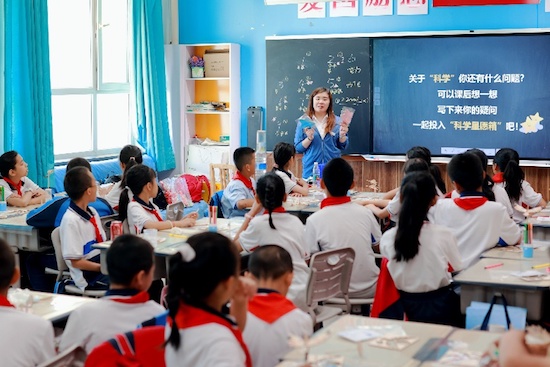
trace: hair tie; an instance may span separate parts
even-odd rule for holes
[[[132,190],[128,187],[130,186],[125,186],[124,189],[127,190],[128,194],[129,199],[130,198],[134,196]]]
[[[273,166],[275,168],[279,168],[278,164],[274,163]]]
[[[131,160],[135,161],[135,156],[134,158],[133,156],[128,159]]]
[[[178,252],[180,253],[184,261],[189,262],[193,260],[195,258],[196,254],[195,250],[187,243],[186,243],[181,246],[180,247]]]

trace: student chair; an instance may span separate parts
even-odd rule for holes
[[[67,279],[70,279],[70,272],[68,278],[66,275],[68,270],[68,266],[63,258],[61,247],[60,228],[58,227],[52,231],[51,237],[54,249],[58,272],[55,286],[54,293],[58,293],[59,287],[61,283]],[[73,284],[65,284],[65,292],[71,294],[97,298],[105,296],[106,290],[82,290]]]
[[[351,306],[348,295],[351,274],[355,253],[352,248],[343,248],[341,249],[331,250],[315,253],[310,260],[310,276],[307,287],[306,296],[306,303],[308,308],[308,312],[312,318],[315,325],[345,312],[349,312]],[[345,311],[338,307],[322,306],[318,302],[323,302],[335,297],[343,297],[346,306]]]
[[[37,366],[40,367],[68,367],[66,366],[80,367],[84,366],[84,362],[86,359],[86,351],[79,345],[75,344],[57,355],[49,360]]]
[[[85,365],[87,367],[107,367],[130,366],[153,367],[161,367],[165,366],[164,350],[164,342],[165,326],[149,326],[122,334],[120,334],[94,348],[89,355]]]
[[[106,235],[106,240],[110,240],[110,225],[112,221],[117,220],[118,220],[118,214],[113,214],[111,215],[100,217],[101,223]]]
[[[237,168],[233,165],[229,164],[210,164],[210,184],[211,186],[210,191],[212,195],[221,189],[224,190],[229,182],[230,182],[233,176],[237,172]],[[220,188],[215,187],[217,182],[221,184]]]

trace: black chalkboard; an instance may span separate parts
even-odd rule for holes
[[[353,107],[356,111],[350,126],[350,144],[343,154],[358,153],[366,153],[371,151],[371,64],[370,39],[365,37],[347,38],[266,39],[266,92],[267,104],[266,113],[267,149],[271,151],[276,143],[283,141],[293,144],[296,127],[296,121],[303,113],[307,107],[309,95],[316,87],[328,87],[333,95],[333,110],[338,116],[342,106]]]

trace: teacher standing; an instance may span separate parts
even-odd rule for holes
[[[306,178],[310,176],[315,162],[322,164],[328,163],[331,159],[341,156],[341,151],[347,147],[348,143],[348,137],[349,121],[341,121],[340,117],[335,116],[333,109],[333,102],[332,95],[328,89],[320,86],[311,93],[306,113],[315,123],[314,127],[302,129],[300,122],[297,124],[294,142],[297,153],[303,153],[302,164],[302,177]]]

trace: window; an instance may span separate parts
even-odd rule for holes
[[[63,159],[79,156],[91,157],[118,153],[123,145],[130,143],[131,137],[130,118],[134,113],[130,101],[129,64],[129,47],[130,43],[129,30],[130,15],[128,0],[48,0],[49,31],[54,151],[55,159]]]

